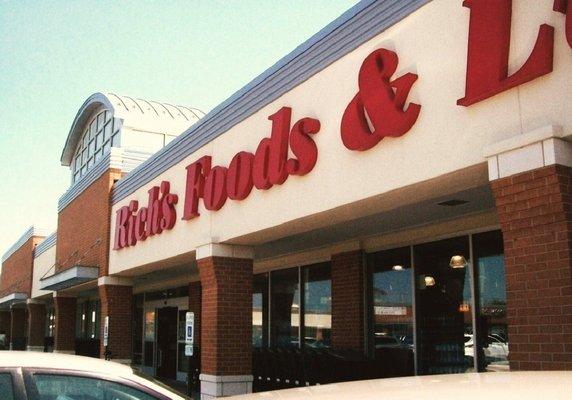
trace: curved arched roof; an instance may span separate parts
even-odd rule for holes
[[[203,112],[195,108],[182,106],[119,95],[112,93],[98,93],[91,95],[83,104],[78,111],[69,131],[61,156],[61,164],[67,167],[71,164],[74,152],[86,125],[96,111],[103,108],[112,112],[114,117],[123,119],[123,125],[136,129],[157,132],[169,133],[177,135],[185,130],[199,119],[205,116]]]

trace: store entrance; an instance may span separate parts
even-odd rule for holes
[[[437,374],[470,372],[474,367],[474,356],[472,310],[472,280],[469,263],[469,238],[465,236],[416,246],[414,252],[417,298],[417,324],[418,374]]]
[[[169,379],[176,379],[177,351],[177,323],[178,307],[164,307],[157,310],[157,340],[156,347],[157,351],[156,358],[157,362],[156,375],[159,377]]]

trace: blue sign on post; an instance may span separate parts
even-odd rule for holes
[[[185,350],[185,356],[193,356],[194,334],[194,312],[186,312],[185,335],[185,343],[186,341]]]

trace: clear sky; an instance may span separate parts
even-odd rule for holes
[[[60,155],[73,119],[85,99],[94,92],[103,91],[196,107],[207,112],[228,97],[356,3],[356,0],[272,0],[100,1],[52,1],[0,0],[0,254],[4,253],[30,225],[56,230],[57,221],[57,201],[70,185],[69,169],[60,165]]]

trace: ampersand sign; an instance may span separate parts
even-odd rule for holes
[[[344,146],[351,150],[365,151],[373,147],[386,136],[398,137],[403,135],[415,124],[421,108],[419,104],[411,103],[404,111],[404,105],[412,86],[418,77],[416,74],[408,73],[392,81],[389,81],[395,72],[398,64],[398,56],[394,52],[384,49],[378,49],[370,54],[363,62],[359,72],[358,81],[359,91],[350,102],[343,115],[341,125],[341,135]]]

